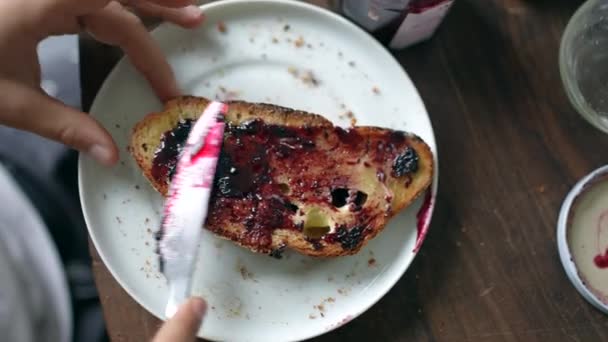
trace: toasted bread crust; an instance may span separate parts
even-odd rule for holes
[[[383,185],[374,179],[377,185],[371,184],[371,188],[384,186],[391,194],[390,206],[374,209],[377,214],[371,221],[366,223],[365,233],[355,248],[346,248],[340,243],[332,243],[322,240],[313,243],[302,232],[291,229],[275,229],[272,233],[272,241],[269,245],[261,246],[249,242],[244,237],[245,227],[243,223],[227,223],[212,230],[215,234],[256,252],[268,253],[285,248],[289,248],[305,255],[327,257],[355,254],[372,239],[378,235],[391,218],[409,205],[430,186],[434,170],[433,157],[430,149],[417,135],[405,134],[406,145],[414,149],[418,157],[418,170],[410,176],[406,186],[402,179],[388,175]],[[209,103],[207,99],[195,97],[183,97],[168,102],[162,112],[149,114],[133,128],[129,148],[130,152],[145,176],[154,188],[163,195],[167,195],[168,187],[166,183],[157,181],[152,175],[153,162],[162,134],[172,129],[181,119],[196,119]],[[227,121],[233,124],[237,124],[253,119],[261,119],[267,124],[279,125],[289,127],[321,127],[331,131],[334,127],[331,122],[319,115],[268,104],[258,104],[232,100],[229,104],[229,111],[226,116]],[[383,139],[390,130],[382,128],[361,126],[356,128],[358,134],[366,139]],[[338,220],[352,221],[348,213],[336,214]],[[370,203],[380,203],[370,199]],[[353,172],[361,171],[353,168]],[[374,197],[375,192],[370,191]]]

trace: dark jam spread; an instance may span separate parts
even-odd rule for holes
[[[181,151],[186,140],[193,125],[193,121],[189,119],[180,121],[174,129],[163,134],[158,150],[156,151],[151,172],[153,177],[157,180],[166,180],[167,177],[172,178],[174,173],[177,162],[177,157]]]
[[[374,179],[377,172],[379,181],[385,181],[384,171],[401,175],[417,170],[418,157],[413,149],[408,147],[403,132],[382,131],[363,138],[356,129],[347,130],[337,127],[290,127],[267,124],[258,119],[236,125],[228,123],[224,135],[224,143],[217,167],[206,227],[221,235],[236,239],[243,244],[264,249],[271,245],[273,229],[283,228],[301,231],[303,227],[302,223],[294,224],[294,215],[305,215],[299,207],[290,200],[336,208],[348,205],[353,215],[357,215],[358,226],[352,227],[341,226],[321,238],[328,243],[338,242],[346,249],[354,249],[361,243],[367,232],[366,224],[370,224],[375,218],[363,205],[367,199],[367,194],[356,189],[348,189],[352,175],[340,165],[352,165],[360,163],[366,167],[379,169],[373,171]],[[173,175],[178,156],[192,126],[192,120],[181,121],[174,129],[163,134],[153,162],[152,175],[158,182],[168,182]],[[247,228],[241,237],[225,230],[227,226],[242,224]],[[363,157],[374,163],[362,162]],[[320,246],[317,239],[316,246]],[[275,254],[280,255],[278,249]]]

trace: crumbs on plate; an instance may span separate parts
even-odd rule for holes
[[[302,47],[305,43],[305,42],[302,36],[300,36],[294,41],[294,45],[298,48]]]
[[[221,33],[225,33],[227,32],[227,28],[224,22],[223,21],[219,21],[217,24],[217,30]]]
[[[316,87],[320,84],[319,80],[316,78],[312,71],[309,70],[305,71],[300,71],[294,67],[290,66],[287,70],[290,74],[296,78],[300,79],[303,83],[312,87]]]
[[[232,90],[228,89],[223,86],[218,86],[218,94],[214,97],[218,100],[223,101],[228,101],[235,100],[239,97],[240,93],[240,92],[236,90]]]

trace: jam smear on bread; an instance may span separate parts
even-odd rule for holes
[[[343,170],[343,164],[355,165],[360,164],[367,168],[375,168],[373,174],[384,173],[386,169],[400,177],[416,171],[418,159],[415,150],[408,146],[403,132],[387,131],[373,139],[363,139],[357,131],[334,127],[332,133],[323,127],[291,127],[266,124],[260,118],[235,125],[229,123],[225,129],[222,153],[218,162],[209,214],[205,226],[212,231],[221,230],[224,222],[243,223],[247,229],[243,238],[246,244],[264,248],[271,245],[273,229],[290,229],[301,231],[307,214],[293,201],[317,204],[337,210],[346,206],[359,224],[350,227],[342,225],[327,229],[327,233],[314,240],[316,249],[323,248],[318,239],[331,243],[339,242],[343,248],[349,250],[358,247],[368,231],[366,224],[376,219],[375,208],[366,208],[367,193],[349,187],[351,175]],[[170,182],[178,156],[193,124],[192,119],[180,120],[176,127],[164,133],[153,160],[152,175],[159,182]],[[392,196],[386,196],[385,201],[390,202]],[[373,161],[363,161],[364,157]]]

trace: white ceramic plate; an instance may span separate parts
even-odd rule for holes
[[[313,6],[291,1],[224,1],[204,6],[208,20],[204,27],[192,32],[164,24],[153,33],[166,53],[183,90],[188,94],[266,102],[321,113],[338,124],[349,125],[350,119],[344,114],[351,110],[359,124],[391,127],[415,132],[425,140],[436,154],[433,131],[424,106],[414,86],[401,67],[382,46],[365,33],[341,17]],[[193,291],[207,299],[210,306],[209,314],[199,334],[206,339],[234,341],[280,341],[305,339],[330,331],[359,315],[381,298],[400,278],[415,256],[414,249],[417,235],[416,214],[422,203],[421,199],[392,221],[381,234],[356,256],[325,260],[312,259],[287,252],[282,260],[252,253],[204,232]],[[163,108],[144,80],[127,61],[123,59],[109,76],[95,100],[91,112],[111,133],[122,151],[121,164],[112,169],[103,168],[85,157],[81,158],[79,174],[82,204],[91,237],[104,262],[118,281],[134,299],[156,316],[162,317],[168,291],[164,279],[158,272],[153,233],[158,229],[162,199],[148,184],[126,151],[130,129],[146,114]],[[304,76],[310,71],[319,84],[314,85]],[[219,21],[225,25],[225,33],[217,29]],[[437,186],[436,180],[432,189],[435,195]]]

